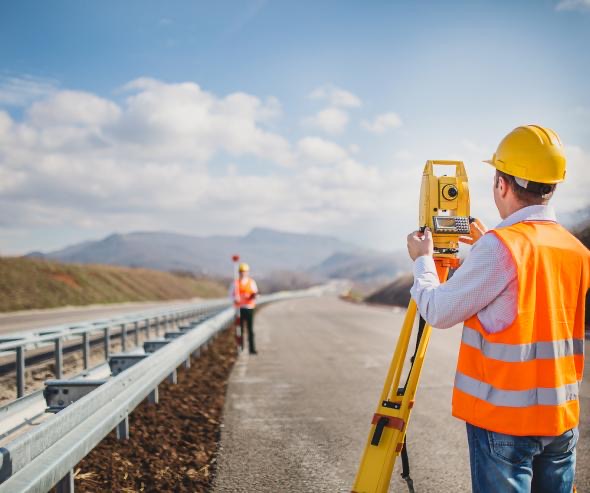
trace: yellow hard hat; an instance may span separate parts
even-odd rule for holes
[[[250,269],[249,265],[245,263],[241,263],[239,266],[239,272],[248,272]]]
[[[565,178],[566,168],[566,159],[563,146],[557,133],[550,129],[536,125],[519,126],[503,138],[492,159],[485,161],[504,173],[526,180],[540,183],[551,184],[562,182]]]

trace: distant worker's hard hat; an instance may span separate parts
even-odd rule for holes
[[[250,269],[249,265],[245,263],[241,263],[239,266],[239,272],[248,272]]]
[[[566,159],[562,143],[557,133],[550,129],[536,125],[519,126],[503,138],[491,160],[483,161],[492,165],[497,169],[509,175],[529,181],[546,184],[555,184],[561,182],[565,179],[566,167]]]

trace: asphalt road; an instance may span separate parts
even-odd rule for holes
[[[259,355],[242,354],[235,367],[228,387],[215,492],[346,492],[350,491],[369,429],[369,425],[401,326],[403,314],[386,308],[355,305],[332,298],[290,300],[273,304],[261,310],[255,323]],[[451,416],[451,393],[460,335],[460,326],[446,331],[434,330],[409,428],[408,443],[412,475],[416,492],[470,492],[470,475],[464,423]],[[578,491],[590,491],[590,372],[587,366],[582,391],[583,420],[578,455]],[[401,461],[397,460],[390,491],[408,491],[399,476]]]
[[[137,312],[154,308],[198,302],[198,298],[191,300],[177,300],[157,302],[145,302],[123,303],[77,307],[72,307],[14,312],[0,314],[0,334],[29,330],[70,323],[92,320],[97,320],[127,313]]]

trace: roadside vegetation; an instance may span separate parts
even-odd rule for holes
[[[49,260],[17,257],[0,257],[0,312],[58,307],[62,306],[145,301],[161,301],[179,299],[224,297],[227,293],[227,287],[218,280],[196,277],[189,273],[173,273],[137,268],[130,268],[102,265],[63,264]]]

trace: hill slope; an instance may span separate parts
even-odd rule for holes
[[[227,294],[227,287],[217,281],[144,269],[136,269],[110,266],[65,264],[42,259],[10,258],[0,257],[0,311],[47,308],[70,305],[84,305],[98,303],[110,303],[136,301],[170,300],[197,297],[221,297]]]
[[[383,283],[393,278],[401,272],[407,271],[411,269],[411,262],[405,252],[398,254],[389,254],[367,251],[349,252],[351,253],[339,252],[334,254],[329,257],[320,264],[310,269],[309,272],[314,275],[334,279],[351,279],[357,282]]]
[[[243,259],[252,264],[256,275],[264,275],[276,270],[303,271],[318,264],[337,251],[349,252],[359,248],[329,236],[290,233],[260,228],[256,228],[244,236],[216,236],[204,237],[158,232],[143,232],[124,234],[115,234],[101,240],[86,242],[42,255],[43,257],[65,262],[109,264],[171,271],[180,270],[217,276],[231,274],[231,255],[239,253]],[[33,256],[38,257],[37,251]]]
[[[406,308],[408,306],[410,299],[410,292],[413,282],[413,274],[402,274],[391,283],[384,287],[374,292],[364,299],[366,302],[398,306]]]

